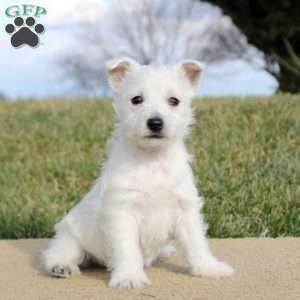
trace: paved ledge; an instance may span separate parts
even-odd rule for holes
[[[281,238],[279,239],[241,239],[211,240],[210,242],[215,254],[232,264],[237,273],[232,278],[212,279],[191,277],[186,273],[182,259],[176,255],[168,261],[147,270],[152,286],[142,290],[114,290],[107,287],[108,273],[100,269],[92,269],[84,271],[82,275],[68,279],[59,279],[47,277],[38,270],[34,259],[41,250],[45,248],[48,240],[34,240],[0,241],[0,299],[7,300],[51,300],[55,299],[90,300],[98,299],[105,300],[123,299],[130,300],[158,299],[165,300],[209,300],[213,299],[222,300],[246,300],[250,299],[277,300],[300,300],[300,238]]]

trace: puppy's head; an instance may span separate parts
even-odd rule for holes
[[[184,61],[178,64],[170,66],[144,66],[129,58],[123,58],[111,61],[107,64],[108,78],[109,83],[115,95],[114,105],[122,134],[132,142],[141,147],[154,148],[160,147],[179,139],[183,139],[187,133],[189,126],[192,122],[192,117],[191,98],[195,95],[202,72],[202,65],[196,61]]]

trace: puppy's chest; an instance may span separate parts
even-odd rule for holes
[[[143,192],[150,194],[155,194],[159,195],[161,193],[167,194],[166,193],[174,191],[174,187],[178,186],[182,179],[182,172],[177,168],[173,165],[172,167],[172,162],[168,163],[164,162],[164,163],[157,162],[142,166],[136,169],[136,172],[132,173],[134,178],[132,182],[135,186],[137,188]]]
[[[157,216],[161,214],[165,215],[170,214],[174,215],[180,208],[180,200],[178,194],[182,181],[188,178],[183,179],[182,173],[170,164],[163,164],[158,162],[152,164],[146,165],[136,169],[136,171],[130,181],[131,189],[137,191],[138,196],[137,199],[138,203],[137,204],[142,213],[146,215],[153,215]]]
[[[144,249],[155,249],[158,251],[161,246],[169,240],[173,239],[178,217],[181,211],[179,201],[168,192],[164,192],[161,190],[151,196],[145,195],[144,198],[143,204],[139,206],[138,212],[139,218],[139,226],[140,240],[142,245]]]
[[[140,196],[138,200],[137,207],[140,218],[140,227],[141,239],[146,243],[160,244],[172,237],[176,222],[181,212],[181,206],[180,199],[177,194],[176,190],[178,187],[180,174],[177,174],[161,166],[157,166],[152,169],[153,172],[149,172],[149,168],[147,171],[148,177],[137,186]]]

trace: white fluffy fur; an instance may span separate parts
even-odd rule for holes
[[[103,168],[101,176],[91,190],[56,226],[56,235],[43,255],[43,264],[46,271],[55,276],[65,277],[79,272],[79,267],[88,257],[92,257],[111,271],[110,287],[134,288],[142,287],[151,284],[143,268],[151,265],[157,258],[168,256],[174,249],[167,244],[174,239],[182,246],[191,274],[198,276],[211,276],[216,277],[229,275],[234,271],[230,266],[218,260],[212,255],[205,237],[205,226],[199,213],[202,203],[196,188],[190,164],[190,157],[184,143],[192,119],[191,98],[195,93],[202,69],[199,63],[193,61],[172,66],[142,66],[132,60],[126,58],[111,62],[107,66],[110,85],[115,93],[114,105],[118,122],[110,143],[109,156]],[[164,120],[163,139],[148,139],[149,131],[146,125],[148,119],[154,116],[159,116]],[[133,105],[129,100],[136,95],[143,95],[145,101],[139,105]],[[168,104],[168,97],[180,98],[180,104],[175,107]]]

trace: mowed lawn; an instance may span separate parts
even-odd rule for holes
[[[300,236],[300,96],[278,95],[270,99],[231,99],[203,100],[194,102],[196,122],[188,143],[194,158],[193,167],[199,189],[205,199],[204,214],[209,227],[208,233],[210,237]],[[0,102],[0,238],[50,237],[53,233],[53,225],[74,205],[82,198],[98,175],[105,156],[105,144],[112,130],[114,117],[110,102],[106,101],[49,101],[13,103]]]

